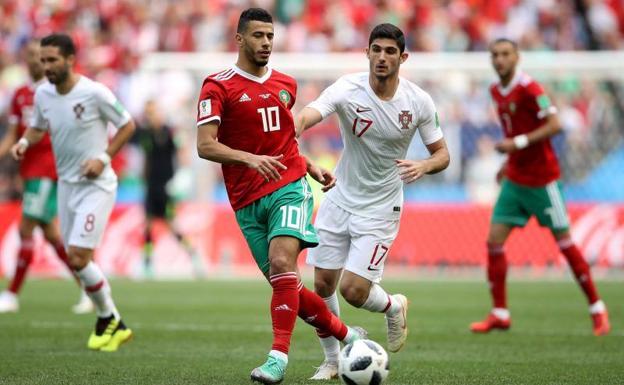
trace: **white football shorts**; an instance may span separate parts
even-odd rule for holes
[[[313,266],[325,269],[345,269],[375,283],[380,283],[382,276],[385,262],[389,250],[399,231],[399,220],[384,220],[359,216],[346,211],[326,198],[320,205],[315,222],[315,226],[319,239],[318,247],[308,249],[306,262]]]
[[[116,191],[107,191],[90,182],[74,183],[59,181],[58,190],[58,213],[62,236],[66,247],[71,246],[94,249],[98,246],[103,236],[107,223],[115,202]]]

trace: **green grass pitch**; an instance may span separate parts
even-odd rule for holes
[[[76,316],[68,311],[78,296],[77,288],[69,281],[27,281],[21,300],[21,312],[0,315],[0,384],[249,384],[249,372],[263,361],[270,346],[269,287],[264,281],[132,282],[112,281],[114,296],[126,322],[135,332],[135,339],[115,353],[90,352],[86,348],[86,341],[94,322],[94,315]],[[509,292],[513,321],[512,331],[483,335],[470,335],[467,324],[487,314],[489,302],[485,282],[449,281],[388,281],[383,284],[390,292],[404,292],[411,301],[408,343],[402,352],[390,355],[391,369],[388,384],[624,384],[624,285],[620,282],[600,282],[599,287],[610,310],[612,334],[598,339],[592,335],[586,304],[573,281],[549,282],[511,282]],[[323,357],[313,330],[302,322],[297,323],[285,384],[314,384],[308,379]],[[342,302],[342,314],[347,323],[367,327],[371,338],[385,345],[385,325],[383,316],[352,308]]]

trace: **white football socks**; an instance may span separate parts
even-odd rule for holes
[[[502,320],[508,320],[510,317],[510,312],[508,309],[504,308],[493,308],[491,312],[493,315]]]
[[[601,299],[590,305],[589,312],[590,310],[590,314],[595,314],[602,313],[606,311],[606,307],[603,301]]]
[[[338,361],[340,350],[339,340],[332,336],[323,338],[319,337],[319,341],[321,345],[325,355],[325,360],[329,362],[337,363]],[[340,315],[340,311],[338,299],[335,291],[332,295],[323,299],[330,311],[335,315],[339,317]]]
[[[395,301],[389,294],[387,294],[381,286],[377,284],[372,284],[369,292],[369,296],[361,308],[374,312],[387,313],[385,314],[391,315],[401,310],[401,306],[399,302]]]
[[[277,350],[271,350],[269,353],[269,355],[275,358],[277,358],[286,363],[287,365],[288,361],[288,354],[285,353]]]
[[[118,320],[120,317],[113,301],[109,284],[100,268],[94,262],[90,262],[81,270],[75,272],[84,287],[87,294],[94,304],[96,309],[96,313],[98,317],[103,318],[109,317],[112,315]]]

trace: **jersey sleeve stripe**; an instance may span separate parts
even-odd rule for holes
[[[216,120],[217,121],[220,123],[221,121],[221,117],[219,116],[212,116],[205,119],[203,119],[197,122],[197,125],[198,127],[202,125]]]
[[[231,71],[232,71],[231,67],[230,69],[227,69],[210,76],[210,78],[215,79],[220,77],[226,74]]]
[[[232,72],[226,76],[222,77],[219,79],[217,80],[223,81],[231,79],[236,73],[234,72]]]
[[[214,80],[226,80],[226,78],[229,78],[233,76],[234,72],[232,69],[230,69],[213,77]]]
[[[122,115],[121,120],[117,123],[116,128],[120,128],[127,124],[127,123],[131,121],[132,117],[131,119],[130,113],[124,110],[123,114]]]

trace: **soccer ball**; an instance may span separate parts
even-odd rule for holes
[[[389,372],[389,365],[388,356],[385,350],[377,343],[371,340],[358,340],[343,347],[340,355],[338,373],[343,384],[350,385],[381,385],[386,379]]]

